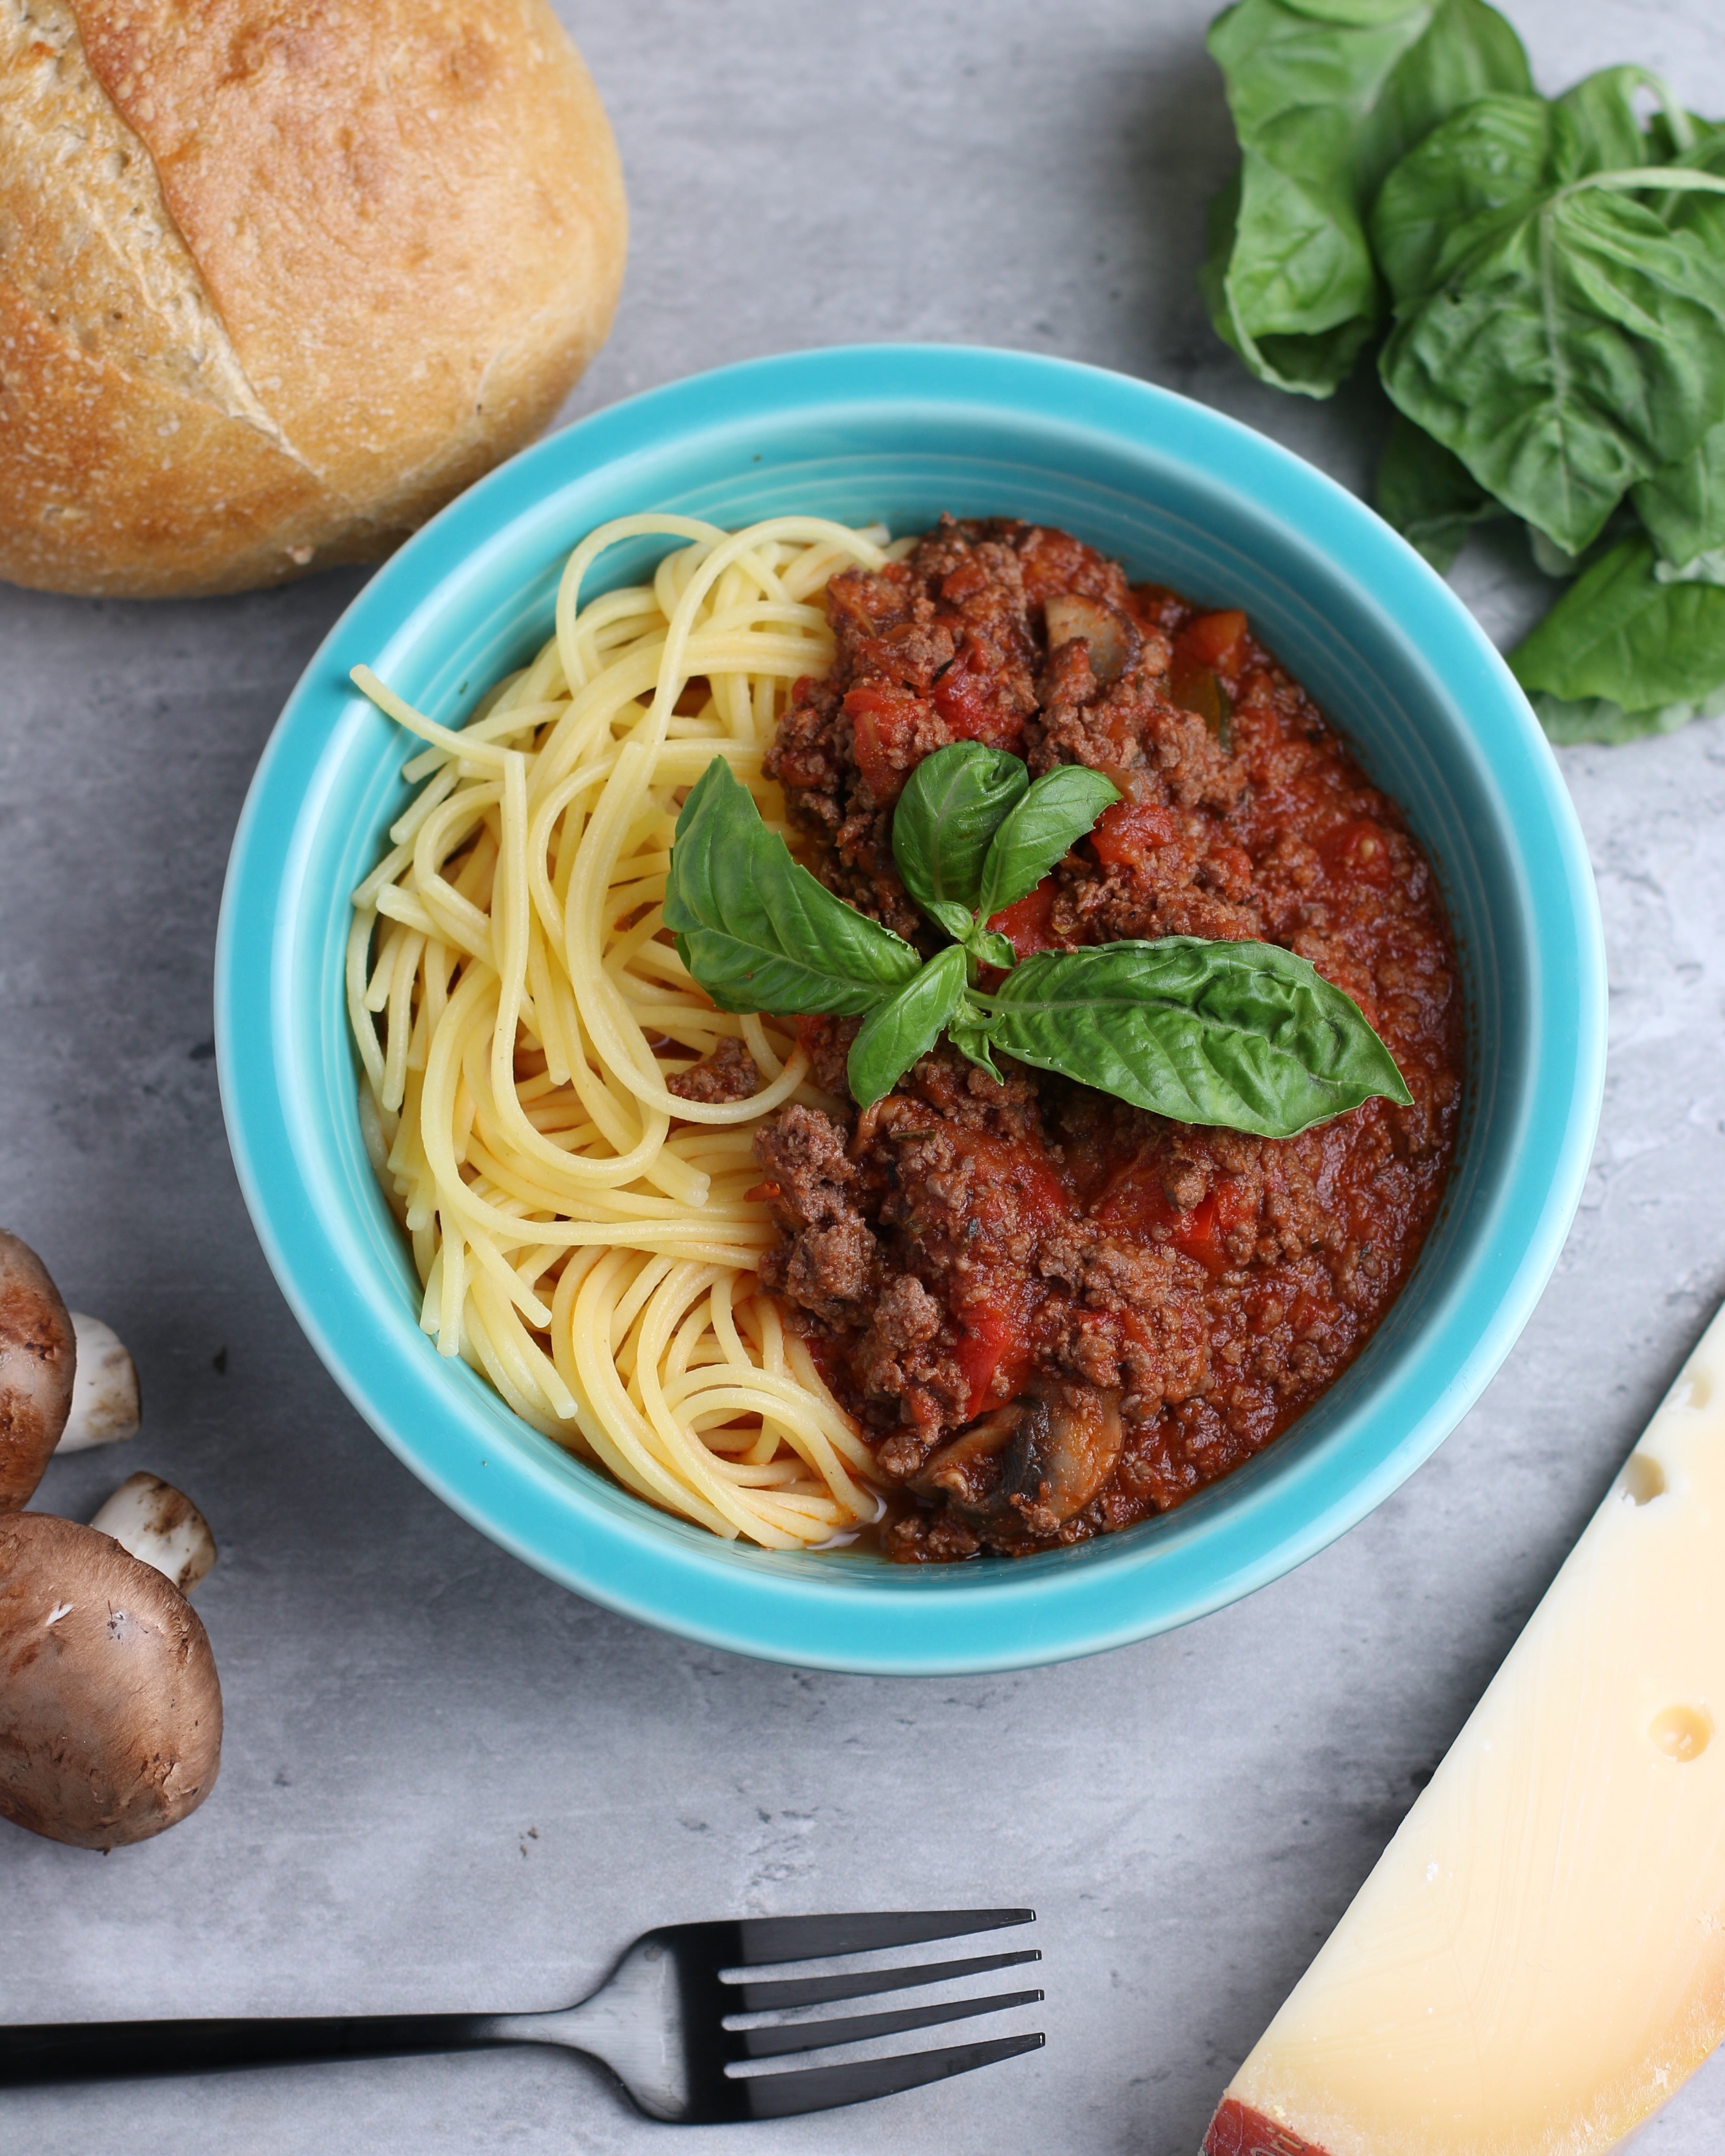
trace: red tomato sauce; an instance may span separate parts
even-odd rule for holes
[[[1405,1109],[1379,1100],[1286,1142],[1172,1122],[1004,1059],[999,1085],[942,1044],[863,1116],[847,1102],[843,1065],[855,1022],[807,1019],[802,1030],[832,1108],[786,1107],[757,1138],[780,1237],[762,1273],[811,1342],[821,1372],[870,1435],[893,1505],[881,1545],[907,1562],[1019,1553],[1118,1529],[1176,1504],[1261,1450],[1315,1401],[1363,1348],[1414,1267],[1448,1177],[1461,1103],[1463,1023],[1452,942],[1431,867],[1401,817],[1235,608],[1203,610],[1158,586],[1130,586],[1120,568],[1068,535],[1005,521],[942,525],[886,571],[835,577],[827,598],[838,653],[830,676],[798,683],[769,759],[815,871],[832,889],[932,952],[941,940],[905,894],[891,855],[891,805],[919,759],[952,739],[981,739],[1025,757],[1034,774],[1075,760],[1106,772],[1122,796],[1041,886],[993,920],[1019,955],[1138,937],[1260,937],[1298,952],[1356,1000],[1390,1048],[1414,1099]]]

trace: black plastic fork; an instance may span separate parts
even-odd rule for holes
[[[796,2115],[906,2091],[1041,2047],[1042,2032],[787,2071],[741,2074],[746,2063],[872,2040],[1034,2004],[1045,1995],[1038,1989],[826,2019],[731,2028],[732,2020],[942,1983],[1040,1960],[1036,1949],[803,1978],[753,1979],[749,1969],[886,1950],[1032,1922],[1033,1910],[1000,1909],[730,1920],[668,1926],[645,1933],[627,1950],[604,1986],[569,2009],[523,2015],[428,2015],[95,2022],[0,2027],[0,2086],[481,2048],[521,2043],[550,2044],[586,2053],[608,2065],[644,2113],[667,2123],[705,2124]]]

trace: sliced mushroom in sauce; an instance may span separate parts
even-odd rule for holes
[[[1050,649],[1081,639],[1088,645],[1091,674],[1099,687],[1109,685],[1135,665],[1143,648],[1141,633],[1124,613],[1108,604],[1074,592],[1051,595],[1045,603],[1045,617]]]
[[[977,1522],[1007,1522],[1029,1508],[1057,1524],[1073,1517],[1097,1493],[1118,1463],[1123,1440],[1117,1390],[1076,1386],[1055,1386],[1025,1394],[973,1423],[932,1456],[908,1486],[920,1496],[944,1498],[954,1510]]]

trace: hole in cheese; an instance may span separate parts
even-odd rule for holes
[[[1639,1507],[1665,1492],[1667,1486],[1664,1471],[1656,1460],[1637,1450],[1628,1457],[1622,1473],[1621,1485],[1624,1496]]]
[[[1713,1733],[1712,1720],[1705,1709],[1678,1705],[1666,1707],[1656,1716],[1649,1727],[1648,1735],[1657,1750],[1675,1761],[1686,1763],[1699,1757],[1706,1748]]]

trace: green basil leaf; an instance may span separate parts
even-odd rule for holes
[[[1634,102],[1636,91],[1651,88],[1669,111],[1681,110],[1661,78],[1640,65],[1624,65],[1602,69],[1577,84],[1554,102],[1553,157],[1555,177],[1564,182],[1592,173],[1620,171],[1656,162],[1656,146],[1645,131]]]
[[[970,911],[952,901],[929,901],[922,902],[923,909],[952,940],[963,942],[971,935],[974,926]]]
[[[965,999],[966,968],[963,951],[954,944],[944,949],[911,980],[870,1014],[851,1045],[847,1061],[847,1078],[852,1095],[860,1106],[867,1106],[891,1091],[900,1077],[931,1048]]]
[[[1230,280],[1246,167],[1253,167],[1255,195],[1275,182],[1259,179],[1255,153],[1247,152],[1240,171],[1213,198],[1207,212],[1208,253],[1199,273],[1199,287],[1217,331],[1261,378],[1282,389],[1326,398],[1348,377],[1372,331],[1373,322],[1363,316],[1351,316],[1333,330],[1285,335],[1260,329],[1255,337],[1236,309]]]
[[[1390,1054],[1351,998],[1323,979],[1307,962],[1275,945],[1172,937],[1155,942],[1124,942],[1028,957],[984,1003],[994,1047],[1024,1062],[1061,1074],[1179,1122],[1224,1126],[1280,1139],[1381,1096],[1405,1105],[1411,1098]]]
[[[1648,736],[1674,732],[1697,717],[1715,717],[1725,713],[1725,687],[1709,697],[1698,701],[1684,701],[1634,712],[1606,698],[1569,701],[1536,690],[1528,698],[1548,738],[1558,747],[1599,742],[1617,745]]]
[[[1217,331],[1261,380],[1293,393],[1327,398],[1348,377],[1373,330],[1377,312],[1377,286],[1368,254],[1349,228],[1357,224],[1346,189],[1309,177],[1302,185],[1285,169],[1299,154],[1291,125],[1275,146],[1285,162],[1281,167],[1255,148],[1245,151],[1240,172],[1219,205],[1199,284]],[[1275,324],[1304,321],[1310,327],[1282,331]]]
[[[1216,203],[1210,222],[1210,252],[1199,280],[1217,328],[1261,377],[1283,388],[1322,398],[1334,392],[1382,317],[1382,295],[1362,222],[1363,208],[1396,159],[1451,110],[1490,91],[1530,87],[1526,57],[1511,26],[1483,0],[1240,0],[1213,23],[1208,45],[1223,73],[1242,153],[1241,170]]]
[[[1316,22],[1349,27],[1369,27],[1392,23],[1408,13],[1409,0],[1283,0],[1289,12]]]
[[[1702,583],[1661,583],[1656,576],[1655,552],[1646,537],[1623,541],[1582,573],[1508,659],[1522,687],[1572,704],[1604,700],[1628,713],[1649,712],[1678,705],[1698,706],[1725,684],[1725,588]]]
[[[1697,148],[1702,139],[1714,132],[1716,125],[1686,110],[1675,98],[1663,110],[1653,116],[1649,127],[1649,161],[1661,165],[1681,162]]]
[[[1497,95],[1481,98],[1441,122],[1396,164],[1385,178],[1371,209],[1368,226],[1373,249],[1396,304],[1402,305],[1430,292],[1453,254],[1457,235],[1466,233],[1470,246],[1477,221],[1505,209],[1536,203],[1548,188],[1552,107],[1538,95]]]
[[[1725,244],[1725,203],[1717,194],[1693,192],[1650,191],[1646,198],[1673,231],[1692,233],[1717,254]],[[1668,162],[1672,167],[1718,177],[1725,174],[1725,125],[1696,120],[1693,116],[1681,115],[1690,126],[1692,139]],[[1663,126],[1656,121],[1655,136],[1673,132],[1667,117]]]
[[[978,963],[1003,970],[1010,970],[1019,962],[1016,948],[1008,936],[979,926],[973,927],[965,940],[965,948]]]
[[[665,905],[665,920],[689,971],[720,1009],[731,1012],[861,1015],[918,973],[922,959],[911,945],[836,897],[793,860],[783,839],[768,830],[747,789],[736,778],[724,758],[716,756],[689,793],[678,819]]]
[[[1725,421],[1712,429],[1685,459],[1662,468],[1632,489],[1630,500],[1666,563],[1680,571],[1725,547]]]
[[[1687,454],[1725,413],[1725,266],[1693,233],[1668,231],[1653,211],[1621,192],[1584,182],[1475,220],[1445,249],[1434,288],[1402,306],[1379,362],[1384,383],[1399,409],[1454,452],[1496,497],[1574,555],[1592,542],[1630,485]]]
[[[977,742],[959,742],[937,750],[918,762],[900,795],[892,822],[892,850],[901,875],[911,897],[951,935],[963,939],[979,896],[983,862],[999,827],[1029,787],[1029,773],[1021,759]]]
[[[1004,1083],[1003,1076],[993,1058],[990,1035],[982,1014],[968,1005],[947,1024],[948,1040],[974,1065],[983,1070],[998,1083]]]
[[[999,827],[984,861],[977,911],[983,922],[1035,888],[1047,873],[1093,825],[1102,811],[1121,798],[1117,788],[1105,776],[1081,764],[1061,765],[1037,780]]]
[[[1453,454],[1399,413],[1394,416],[1376,474],[1376,500],[1378,511],[1441,574],[1451,566],[1473,525],[1501,514],[1500,507]]]

